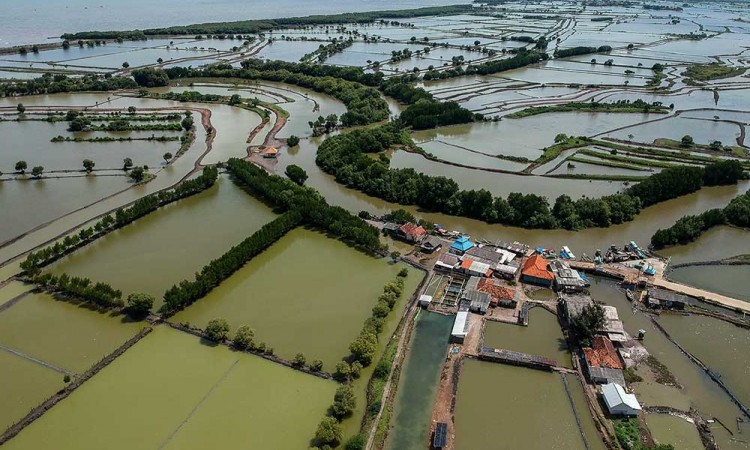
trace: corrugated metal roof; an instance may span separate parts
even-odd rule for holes
[[[467,332],[466,331],[468,324],[468,311],[459,311],[456,315],[454,322],[453,327],[451,334],[453,336],[466,336]]]
[[[603,396],[607,406],[611,409],[621,405],[624,405],[636,410],[641,410],[641,407],[635,395],[625,392],[624,388],[618,384],[612,383],[603,385],[602,390]]]

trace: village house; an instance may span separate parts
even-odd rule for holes
[[[490,305],[494,307],[497,306],[508,308],[514,308],[517,306],[517,302],[515,298],[516,290],[512,288],[500,285],[501,281],[490,278],[480,278],[477,283],[477,290],[488,293],[491,296]]]
[[[275,159],[278,157],[279,151],[277,148],[273,147],[269,147],[262,151],[262,157],[265,158],[271,158]]]
[[[557,291],[573,293],[578,292],[582,292],[585,288],[586,284],[578,272],[570,267],[567,263],[557,260],[550,263],[549,266],[554,275],[555,281],[555,287]]]
[[[407,223],[400,225],[392,223],[385,223],[382,230],[393,238],[414,244],[418,243],[428,235],[428,233],[424,227],[416,225],[408,221]]]
[[[456,315],[451,333],[450,340],[451,342],[458,343],[462,344],[468,332],[468,328],[469,324],[468,320],[469,310],[459,310]]]
[[[664,289],[652,288],[647,291],[646,303],[650,308],[659,309],[673,309],[682,310],[690,301],[689,297],[670,291]]]
[[[448,253],[442,253],[438,258],[434,266],[434,270],[440,270],[451,271],[455,269],[461,262],[459,258],[455,255]]]
[[[465,252],[472,248],[475,244],[469,240],[468,236],[460,236],[457,240],[452,243],[449,252],[456,255],[463,256]]]
[[[461,272],[470,276],[481,277],[492,277],[493,272],[490,265],[486,263],[473,260],[473,259],[465,257],[461,262],[457,270]]]
[[[527,254],[530,248],[530,246],[526,244],[521,243],[517,241],[510,243],[503,241],[498,241],[495,246],[515,254],[518,256],[523,256]]]
[[[550,288],[553,286],[554,278],[553,273],[549,270],[547,261],[541,255],[534,255],[526,260],[521,271],[521,281],[531,284]]]
[[[572,319],[573,318],[581,314],[584,308],[588,306],[592,306],[594,303],[590,296],[581,294],[560,294],[560,301],[566,323],[570,324]]]
[[[419,247],[422,252],[430,254],[436,251],[441,249],[443,245],[443,241],[439,238],[435,236],[428,236],[420,242]]]
[[[622,371],[623,365],[613,344],[608,338],[601,336],[594,336],[591,347],[582,348],[584,369],[590,381],[597,384],[617,383],[624,385],[625,383],[624,376]]]
[[[637,416],[642,409],[635,395],[626,392],[622,385],[613,383],[609,383],[602,386],[602,397],[610,415],[617,416]]]

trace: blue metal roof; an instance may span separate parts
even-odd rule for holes
[[[460,236],[450,247],[461,251],[465,251],[473,247],[474,243],[471,242],[468,237],[464,236]]]

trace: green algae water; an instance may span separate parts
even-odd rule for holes
[[[386,446],[390,450],[426,448],[429,438],[431,410],[434,402],[442,366],[449,346],[448,339],[453,321],[452,317],[436,313],[420,312],[415,325],[413,337],[400,379],[395,401],[392,425]]]
[[[573,411],[560,375],[526,368],[484,362],[468,359],[463,361],[457,396],[455,415],[455,449],[525,449],[534,450],[551,449],[566,450],[584,448],[584,443],[576,423]]]
[[[490,321],[485,321],[484,340],[484,346],[492,348],[511,350],[549,358],[555,360],[559,366],[571,367],[572,361],[562,331],[555,315],[539,306],[529,311],[529,327]]]
[[[75,373],[83,372],[137,333],[144,323],[128,322],[125,316],[113,318],[105,314],[93,311],[85,307],[57,300],[46,294],[29,293],[7,310],[0,313],[0,344]]]
[[[125,296],[132,292],[148,292],[157,298],[155,309],[160,305],[163,293],[172,285],[186,278],[193,279],[193,274],[210,261],[216,258],[275,218],[275,214],[260,202],[237,187],[225,176],[220,176],[215,186],[194,196],[178,201],[156,211],[100,239],[62,259],[51,267],[52,272],[88,277],[93,280],[106,282],[123,291]]]
[[[322,234],[299,228],[294,230],[252,260],[205,297],[173,317],[176,322],[186,322],[202,328],[213,318],[226,318],[233,330],[245,323],[255,330],[256,341],[264,342],[283,358],[290,359],[300,352],[310,360],[319,359],[323,361],[325,370],[331,371],[337,362],[349,354],[348,345],[359,334],[363,323],[370,315],[385,284],[393,280],[404,266],[388,264],[387,260],[370,257]],[[407,281],[407,285],[419,281],[414,271]],[[410,296],[414,286],[404,288],[404,296]],[[400,316],[395,308],[393,316]]]
[[[203,345],[197,337],[161,326],[155,330],[72,394],[6,444],[9,449],[54,448],[60,450],[159,448],[182,449],[227,448],[275,448],[282,449],[307,448],[318,423],[324,415],[336,388],[336,383],[298,372],[254,356],[234,352],[225,347]]]

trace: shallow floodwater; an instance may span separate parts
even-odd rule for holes
[[[647,424],[655,441],[659,444],[669,444],[673,445],[675,449],[686,450],[703,450],[704,448],[695,424],[691,423],[680,417],[663,414],[646,414],[646,420]]]
[[[156,296],[155,308],[161,304],[163,293],[171,286],[187,278],[192,279],[195,272],[249,236],[276,217],[270,209],[235,185],[226,175],[219,177],[215,186],[199,194],[177,201],[95,241],[91,244],[73,253],[51,266],[51,272],[88,277],[93,280],[106,282],[123,291],[125,296],[133,292],[145,292]]]
[[[22,418],[32,409],[64,386],[63,374],[47,368],[3,350],[0,350],[0,377],[3,381],[0,385],[0,397],[3,401],[0,411],[0,429],[4,430]]]
[[[720,375],[722,380],[737,397],[746,405],[750,405],[750,355],[750,330],[744,329],[723,321],[709,317],[697,315],[684,316],[680,315],[662,314],[658,320],[677,342],[698,358],[712,370]]]
[[[290,359],[300,351],[310,360],[319,359],[323,361],[325,370],[332,371],[337,362],[348,355],[348,345],[358,335],[364,321],[370,316],[384,285],[394,279],[403,266],[390,264],[384,259],[372,258],[322,234],[299,228],[292,231],[264,252],[252,260],[205,297],[176,315],[174,320],[203,328],[212,319],[225,317],[233,328],[246,324],[255,329],[256,341],[264,342],[283,358]],[[404,296],[410,296],[419,281],[418,271],[411,269],[404,291]]]
[[[671,264],[711,261],[718,260],[750,253],[750,233],[746,230],[725,226],[718,226],[707,231],[695,241],[688,244],[670,247],[659,251],[663,256],[671,258]],[[716,205],[722,207],[727,205]]]
[[[669,279],[675,281],[714,292],[734,298],[750,302],[750,284],[739,280],[746,280],[750,273],[750,265],[717,265],[715,266],[694,266],[682,267],[671,270],[668,275]]]
[[[571,404],[566,395],[561,375],[525,368],[484,362],[468,359],[462,365],[455,410],[455,447],[470,449],[507,449],[511,448],[568,450],[583,447],[583,440],[576,424]],[[569,383],[578,381],[571,379]]]
[[[133,185],[123,176],[82,176],[73,178],[52,178],[0,181],[0,208],[4,211],[12,211],[11,215],[3,213],[2,226],[0,230],[0,245],[47,222],[73,211],[87,206],[102,198],[127,189]],[[141,191],[137,186],[134,191]]]
[[[336,383],[298,372],[254,356],[234,352],[225,347],[204,345],[194,336],[161,326],[27,428],[5,445],[10,449],[53,448],[62,450],[88,448],[128,449],[141,448],[203,449],[207,447],[236,448],[243,446],[255,448],[307,448],[319,421],[323,417],[336,389]]]
[[[453,321],[452,316],[426,312],[420,312],[414,327],[414,334],[400,378],[396,396],[389,435],[386,448],[394,450],[424,448],[429,438],[430,418],[442,366],[449,346],[448,339]]]
[[[556,316],[540,307],[535,307],[529,313],[529,327],[511,324],[489,321],[485,321],[484,339],[483,346],[493,348],[510,350],[548,358],[555,360],[559,366],[571,367],[571,356]]]

